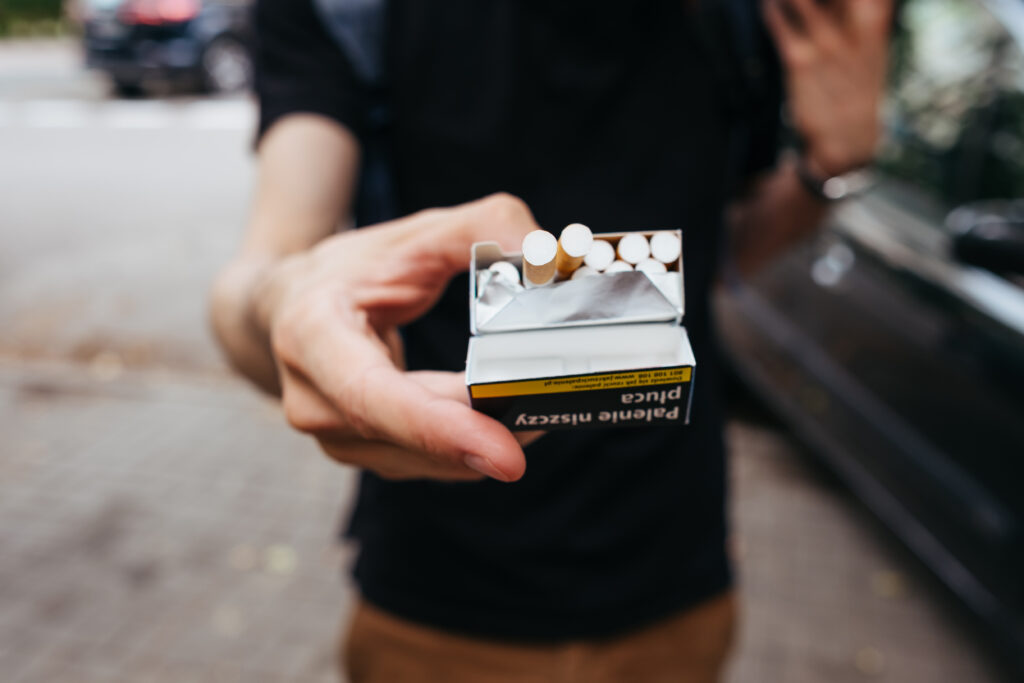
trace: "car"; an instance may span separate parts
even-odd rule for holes
[[[1024,681],[1024,4],[1020,0],[907,0],[899,6],[884,113],[887,134],[869,189],[839,203],[821,232],[754,275],[727,274],[716,298],[716,314],[726,357],[739,379],[775,411],[872,511],[973,613]]]
[[[109,75],[116,91],[125,96],[140,95],[148,84],[160,83],[189,87],[215,93],[237,92],[249,88],[253,77],[251,6],[250,0],[81,0],[75,12],[81,23],[87,65]]]

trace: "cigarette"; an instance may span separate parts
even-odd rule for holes
[[[556,269],[555,265],[557,248],[557,242],[553,234],[543,230],[534,230],[525,237],[522,244],[523,262],[523,278],[525,286],[534,287],[546,285],[553,281]]]
[[[610,242],[598,239],[593,241],[590,249],[584,258],[584,264],[596,271],[600,272],[606,270],[615,259],[615,251]]]
[[[606,274],[610,274],[629,271],[633,271],[633,266],[625,261],[621,260],[616,260],[604,271]]]
[[[658,232],[653,235],[650,241],[650,249],[652,257],[658,261],[665,264],[671,264],[677,261],[681,252],[681,244],[679,235],[672,232]]]
[[[594,240],[591,230],[586,226],[575,222],[563,229],[557,244],[556,269],[559,276],[563,278],[569,277],[583,262],[585,256],[590,250]]]
[[[653,258],[647,258],[636,265],[635,270],[650,274],[657,273],[667,273],[667,266],[662,262]]]
[[[520,277],[518,269],[512,263],[505,261],[497,261],[490,266],[489,270],[495,273],[496,277],[511,284],[516,285],[520,284]]]
[[[585,277],[596,276],[601,274],[598,271],[589,267],[590,266],[583,265],[574,271],[570,279],[573,280],[581,279]]]
[[[621,238],[618,245],[618,255],[619,259],[634,265],[647,258],[650,254],[650,245],[647,239],[644,235],[637,233],[630,233]]]

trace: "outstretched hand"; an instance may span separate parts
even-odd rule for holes
[[[525,203],[507,195],[494,196],[452,208],[426,210],[399,220],[330,237],[312,250],[286,259],[267,276],[258,294],[257,323],[268,330],[279,373],[285,416],[294,427],[315,437],[324,451],[336,460],[372,470],[388,478],[478,479],[485,475],[505,482],[519,479],[525,471],[525,458],[517,438],[500,423],[471,409],[462,373],[403,371],[397,326],[418,318],[432,307],[453,275],[466,270],[473,241],[497,240],[506,250],[517,250],[524,236],[537,227]]]
[[[893,0],[763,0],[764,16],[785,68],[789,107],[797,131],[804,137],[806,159],[812,169],[824,176],[839,175],[863,165],[873,159],[880,134],[879,108],[885,82]]]

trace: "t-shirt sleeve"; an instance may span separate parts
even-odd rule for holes
[[[257,143],[271,126],[284,116],[294,113],[315,113],[337,121],[360,138],[366,129],[367,87],[356,76],[352,67],[341,48],[328,33],[310,0],[258,0],[254,8],[256,78],[255,87],[259,108]]]

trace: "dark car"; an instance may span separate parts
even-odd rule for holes
[[[718,314],[728,357],[742,380],[756,391],[918,557],[984,622],[1024,676],[1024,201],[1024,163],[1024,1],[1012,0],[908,0],[900,7],[885,114],[888,134],[872,189],[837,206],[833,219],[818,236],[748,280],[733,276],[719,297]]]
[[[252,81],[250,0],[85,0],[79,7],[87,65],[108,73],[118,92],[125,95],[138,94],[146,84],[157,82],[203,89],[210,92],[231,92],[245,89]]]

